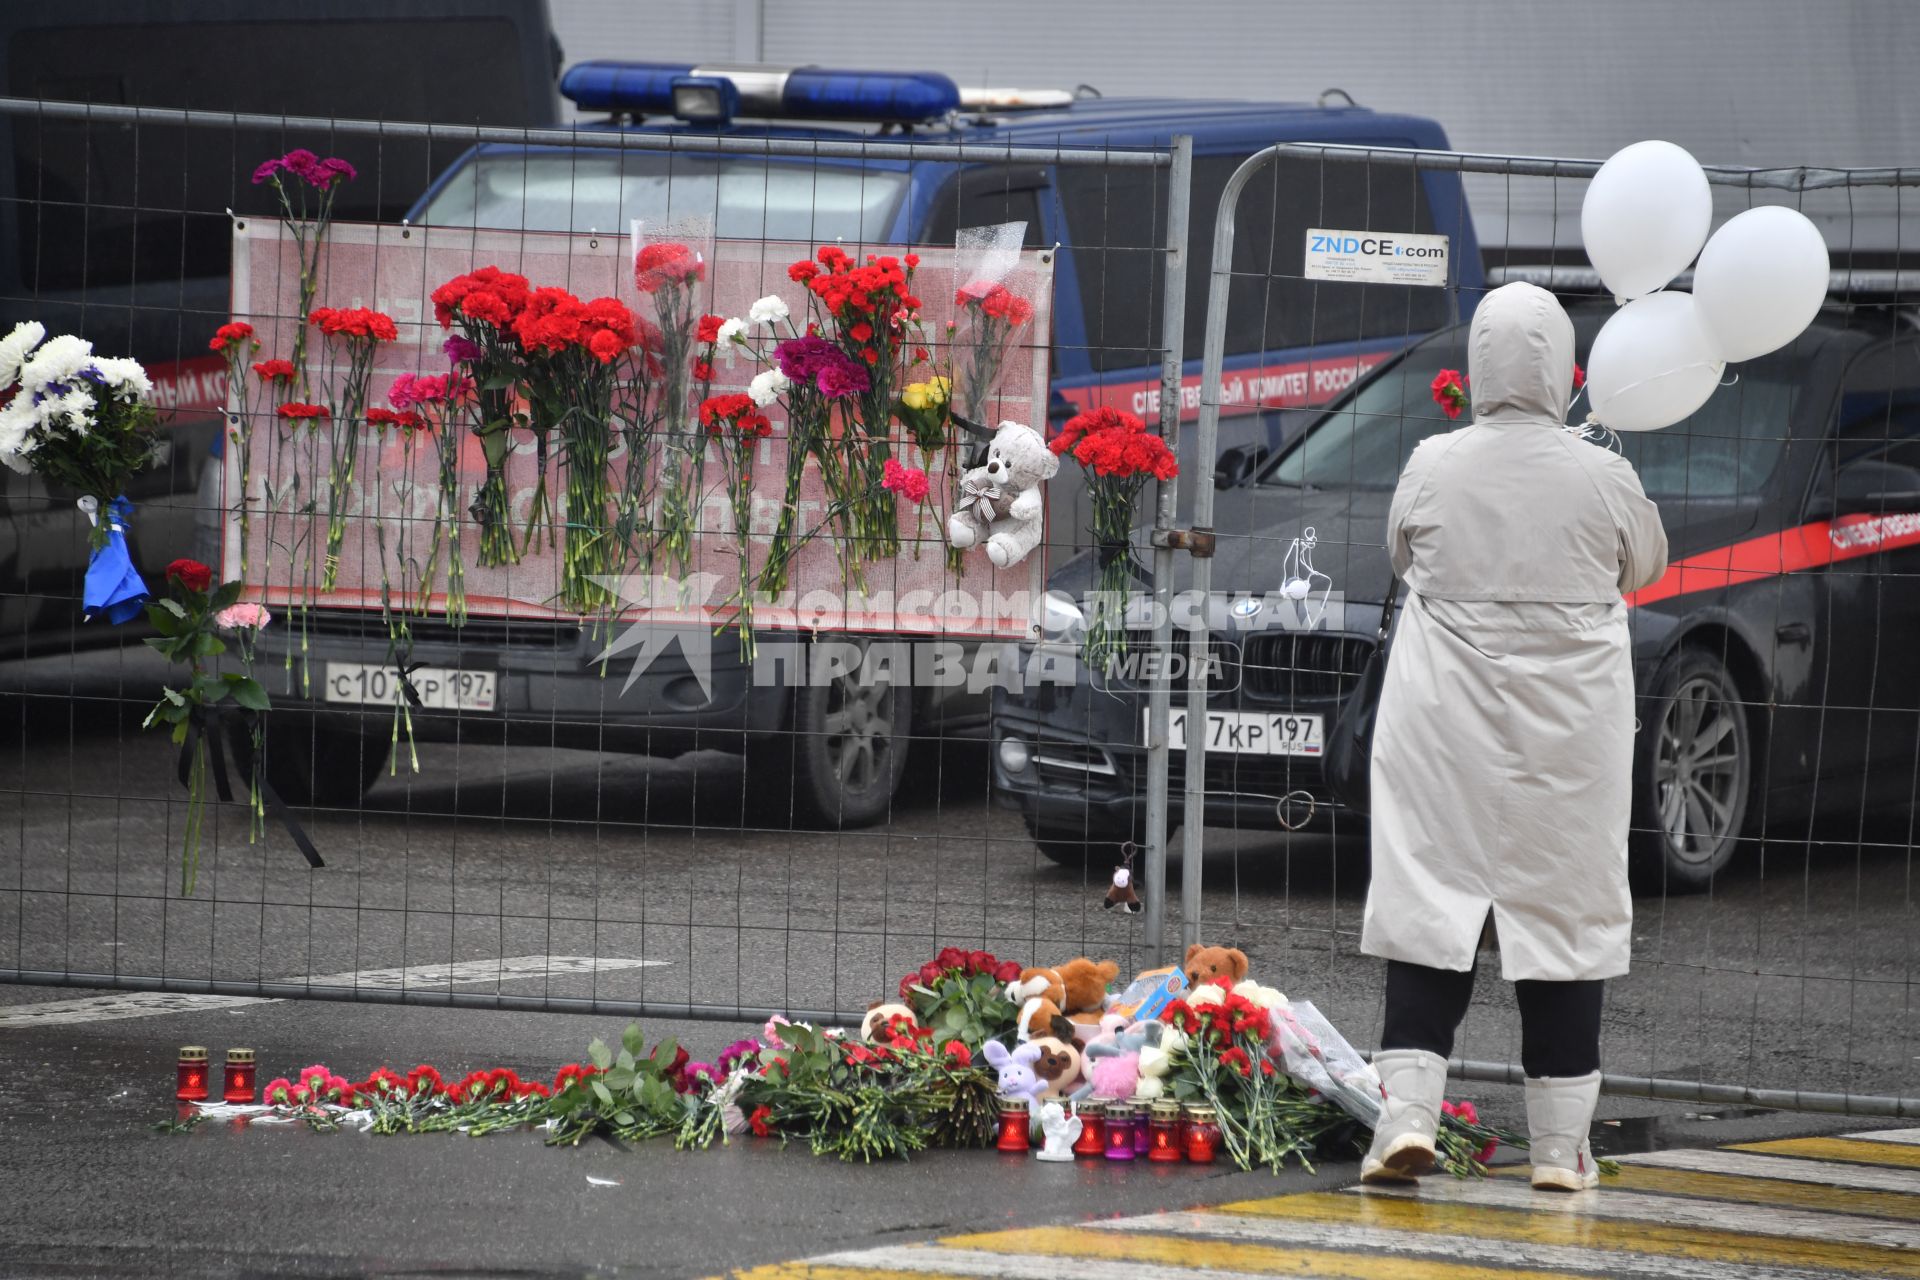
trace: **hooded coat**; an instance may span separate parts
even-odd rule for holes
[[[1621,975],[1628,970],[1632,909],[1626,869],[1635,711],[1627,610],[1621,595],[1656,580],[1666,570],[1667,540],[1658,514],[1624,457],[1562,430],[1572,390],[1575,333],[1554,297],[1531,284],[1510,284],[1488,294],[1474,314],[1468,341],[1472,425],[1422,441],[1404,468],[1391,506],[1387,536],[1392,565],[1408,588],[1391,646],[1372,748],[1372,876],[1363,925],[1362,952],[1442,969],[1468,971],[1491,911],[1506,979],[1582,980]]]

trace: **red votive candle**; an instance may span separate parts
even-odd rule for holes
[[[996,1146],[998,1150],[1005,1152],[1024,1153],[1030,1149],[1031,1142],[1029,1128],[1030,1117],[1028,1101],[1023,1098],[1001,1098],[1000,1102],[999,1119],[999,1130]]]
[[[177,1081],[176,1098],[181,1101],[196,1102],[205,1100],[209,1095],[209,1073],[208,1050],[202,1046],[184,1046],[180,1049],[177,1066]]]
[[[1082,1121],[1082,1131],[1071,1149],[1077,1157],[1088,1158],[1102,1156],[1104,1148],[1104,1108],[1099,1102],[1088,1102],[1080,1106],[1077,1113]]]
[[[1216,1112],[1211,1107],[1193,1106],[1188,1109],[1185,1139],[1186,1158],[1193,1163],[1209,1164],[1215,1162],[1220,1135]]]
[[[256,1102],[256,1063],[254,1050],[247,1048],[230,1048],[227,1052],[225,1064],[223,1099],[226,1103],[249,1104]]]
[[[1179,1132],[1180,1108],[1177,1102],[1165,1100],[1153,1103],[1148,1124],[1148,1145],[1147,1158],[1154,1162],[1177,1162],[1184,1158]]]

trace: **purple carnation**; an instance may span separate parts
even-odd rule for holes
[[[266,182],[285,166],[284,159],[274,158],[260,164],[253,173],[252,182],[257,185]]]
[[[283,164],[286,170],[301,178],[313,182],[321,171],[319,159],[312,151],[301,148],[289,151],[283,158]]]
[[[774,355],[782,373],[795,382],[811,382],[826,365],[841,357],[838,348],[830,341],[816,335],[808,335],[787,340],[776,345]]]
[[[486,353],[481,346],[460,335],[456,334],[448,337],[443,345],[443,351],[450,360],[456,363],[481,361]]]
[[[717,1064],[721,1072],[730,1074],[741,1061],[752,1057],[760,1051],[762,1046],[758,1039],[749,1037],[735,1042],[727,1047],[719,1056]]]
[[[816,379],[816,385],[823,396],[832,399],[867,391],[871,385],[871,379],[868,371],[863,365],[836,351],[837,359],[819,369]]]

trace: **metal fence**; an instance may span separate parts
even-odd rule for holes
[[[72,986],[729,1019],[855,1017],[943,947],[981,948],[1029,964],[1091,954],[1135,973],[1200,941],[1241,947],[1262,980],[1316,1001],[1361,1045],[1377,1034],[1380,968],[1356,952],[1366,877],[1364,826],[1329,804],[1314,756],[1202,746],[1208,710],[1326,723],[1364,661],[1384,586],[1384,493],[1415,440],[1447,425],[1426,389],[1438,367],[1465,368],[1462,328],[1486,283],[1528,274],[1568,296],[1585,348],[1604,313],[1573,240],[1480,258],[1472,214],[1497,202],[1574,213],[1592,163],[1292,143],[1259,152],[1186,137],[1165,148],[893,138],[776,141],[625,130],[501,130],[2,102],[15,176],[0,188],[0,291],[8,325],[29,317],[164,368],[170,451],[132,496],[134,553],[149,574],[181,555],[231,563],[232,457],[209,454],[235,404],[202,349],[235,308],[226,270],[236,223],[274,223],[251,168],[293,146],[340,153],[359,167],[351,218],[464,248],[476,267],[505,232],[570,233],[569,272],[618,254],[630,217],[703,214],[714,224],[716,272],[843,240],[851,251],[948,250],[967,227],[1026,222],[1025,252],[1051,272],[1049,330],[1014,340],[1052,379],[1029,416],[1051,423],[1100,403],[1139,413],[1177,450],[1183,473],[1140,501],[1124,664],[1099,676],[1074,665],[1085,623],[1036,607],[1032,636],[967,649],[975,665],[1065,657],[1067,683],[987,678],[965,695],[845,672],[808,687],[758,690],[733,638],[716,638],[721,674],[703,702],[669,679],[627,694],[627,657],[599,662],[606,635],[588,619],[417,616],[408,656],[432,670],[494,672],[497,706],[421,708],[412,752],[389,702],[328,702],[331,675],[402,684],[378,610],[312,598],[275,621],[266,758],[326,866],[309,869],[277,821],[251,843],[245,805],[214,805],[193,894],[182,893],[180,747],[141,723],[173,672],[128,629],[78,621],[87,528],[70,495],[9,474],[0,584],[7,776],[0,779],[0,980]],[[1633,975],[1609,985],[1604,1050],[1613,1090],[1701,1101],[1910,1114],[1916,1045],[1913,865],[1920,698],[1908,673],[1920,548],[1888,523],[1854,554],[1787,564],[1781,537],[1811,526],[1845,464],[1920,448],[1920,389],[1897,242],[1911,171],[1712,171],[1723,212],[1776,200],[1818,215],[1842,269],[1830,311],[1786,354],[1744,370],[1688,425],[1627,446],[1681,546],[1719,580],[1634,611],[1643,727],[1713,710],[1742,744],[1740,814],[1664,862],[1649,809],[1635,808],[1639,887]],[[1303,252],[1311,229],[1447,235],[1450,265],[1435,285],[1360,284],[1312,277]],[[1087,490],[1069,461],[1050,486],[1043,578],[1071,597],[1096,584]],[[1302,433],[1371,425],[1380,473],[1316,485],[1269,469]],[[1465,1075],[1507,1079],[1519,1040],[1511,998],[1483,956],[1481,990],[1460,1042]],[[832,635],[762,628],[761,649],[791,659],[888,636],[850,624]],[[850,768],[855,739],[885,758],[883,794],[869,806],[818,789]],[[1146,909],[1136,916],[1104,906],[1113,866],[1128,856]],[[1298,577],[1311,590],[1248,627],[1231,610]],[[943,557],[935,525],[906,521],[901,556]],[[1893,226],[1893,253],[1851,252],[1850,228]],[[1186,591],[1217,602],[1196,629],[1172,607]],[[909,652],[976,634],[932,620]]]

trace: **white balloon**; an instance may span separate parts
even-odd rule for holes
[[[1646,141],[1630,145],[1609,158],[1591,180],[1583,201],[1581,227],[1587,256],[1610,291],[1623,298],[1637,298],[1665,287],[1696,258],[1706,240],[1712,219],[1711,191],[1703,170],[1690,154],[1675,144],[1662,141]]]
[[[1691,294],[1660,291],[1627,304],[1610,317],[1594,340],[1588,360],[1586,387],[1595,418],[1605,426],[1620,432],[1657,430],[1683,420],[1707,402],[1722,377],[1725,362],[1702,320]]]
[[[1727,361],[1746,361],[1787,345],[1811,323],[1828,294],[1830,263],[1827,247],[1817,227],[1800,212],[1780,205],[1750,209],[1729,220],[1709,240],[1695,271],[1693,291],[1701,316]]]

